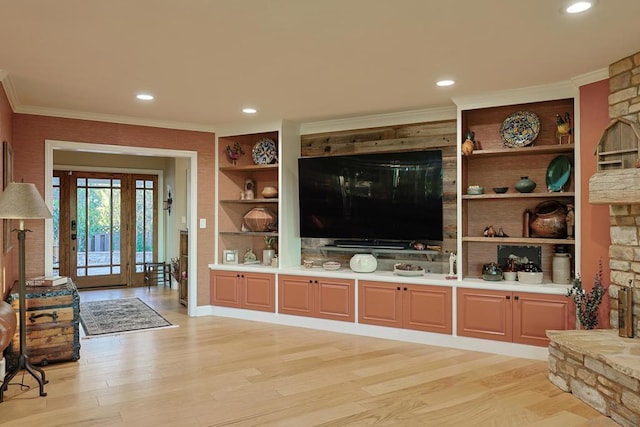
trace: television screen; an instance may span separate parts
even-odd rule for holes
[[[443,236],[442,175],[442,150],[429,151],[367,154],[300,158],[298,163],[299,169],[300,230],[301,237],[352,239],[414,241],[441,241]]]

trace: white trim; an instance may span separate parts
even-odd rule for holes
[[[25,105],[20,104],[14,95],[9,99],[13,99],[12,108],[15,113],[54,117],[114,123],[172,129],[208,132],[214,132],[214,126],[192,123],[178,122],[126,116],[110,114],[96,113],[78,111]]]
[[[577,86],[570,81],[565,81],[552,84],[535,86],[508,90],[492,92],[479,95],[452,98],[454,102],[460,109],[465,110],[528,103],[567,98],[575,98],[578,91]]]
[[[386,126],[391,125],[410,124],[426,122],[430,122],[455,119],[456,111],[455,105],[435,108],[373,115],[322,121],[302,123],[300,126],[300,135],[349,130]]]
[[[140,147],[135,147],[54,140],[44,140],[45,157],[44,172],[45,184],[45,202],[51,208],[52,195],[53,150],[99,152],[113,154],[142,155],[158,157],[185,158],[189,159],[190,183],[188,200],[192,203],[197,200],[198,182],[197,178],[198,168],[198,153],[194,151]],[[194,316],[197,310],[197,295],[198,269],[197,232],[198,228],[197,215],[197,207],[188,209],[189,247],[189,252],[196,262],[189,263],[188,316]],[[50,274],[52,270],[52,220],[48,218],[45,222],[45,274]]]
[[[302,316],[297,316],[208,305],[199,307],[196,316],[216,316],[290,326],[299,327],[363,336],[406,342],[496,354],[539,360],[546,360],[548,356],[548,347],[543,347],[464,337],[455,335],[434,333],[370,325],[353,322],[336,321]]]
[[[20,105],[17,99],[16,91],[11,78],[7,71],[3,70],[0,70],[0,82],[1,82],[11,108],[15,112]]]
[[[580,87],[586,85],[604,80],[609,80],[609,72],[608,68],[603,68],[598,70],[597,70],[574,77],[570,80],[577,86]]]

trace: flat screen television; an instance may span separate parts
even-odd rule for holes
[[[374,243],[379,240],[390,241],[443,241],[442,153],[440,149],[427,151],[365,154],[298,158],[299,174],[300,230],[301,237],[363,240]]]

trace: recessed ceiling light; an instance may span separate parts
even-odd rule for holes
[[[451,86],[455,84],[455,82],[456,81],[447,79],[445,80],[441,80],[437,82],[436,81],[436,85],[442,87]]]
[[[154,98],[154,96],[150,94],[145,93],[141,93],[136,95],[136,98],[140,100],[144,100],[146,101],[153,100]]]
[[[593,4],[591,1],[579,1],[571,4],[566,7],[565,11],[570,14],[573,14],[583,12],[591,8]]]
[[[258,111],[254,108],[247,107],[242,109],[242,112],[246,114],[254,114]]]

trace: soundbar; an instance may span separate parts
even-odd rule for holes
[[[335,246],[345,248],[370,248],[387,249],[391,249],[400,250],[409,248],[410,244],[409,242],[395,241],[371,240],[336,240],[334,243]]]

